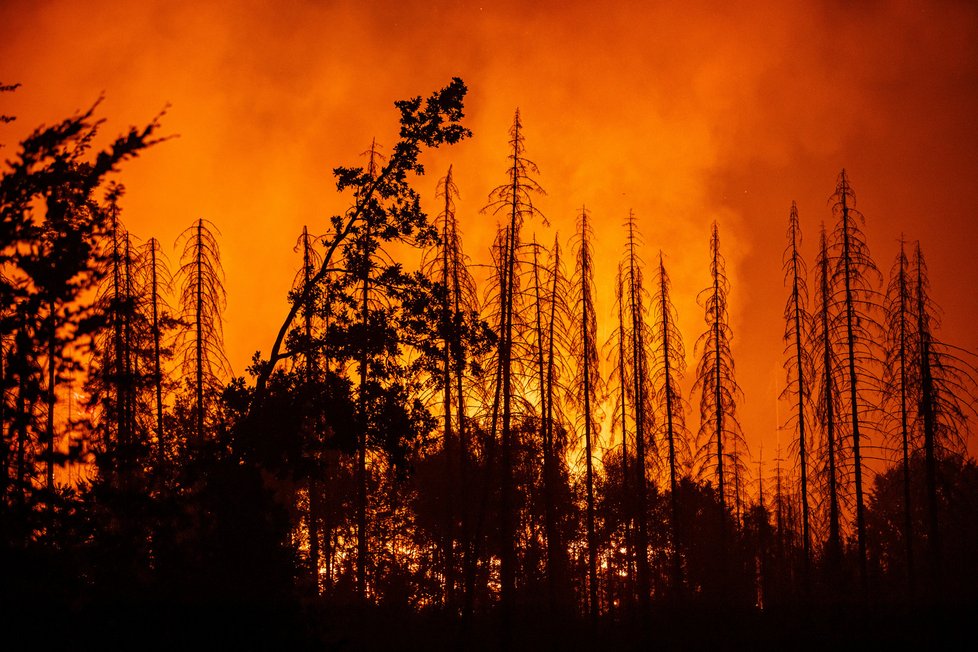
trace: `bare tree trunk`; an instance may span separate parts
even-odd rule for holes
[[[166,464],[166,446],[164,436],[163,403],[163,380],[161,355],[161,327],[159,309],[160,299],[156,244],[154,240],[149,242],[151,295],[151,310],[153,345],[153,373],[155,396],[156,431],[157,441],[157,473],[161,475]]]
[[[645,393],[646,389],[646,344],[644,340],[644,322],[642,315],[641,273],[635,248],[634,217],[630,213],[629,224],[629,297],[632,331],[632,348],[633,392],[635,407],[636,471],[637,491],[636,495],[637,525],[637,574],[639,598],[640,618],[643,622],[648,613],[650,600],[650,572],[648,558],[649,552],[647,510],[646,439]]]
[[[861,440],[860,429],[859,406],[858,400],[854,324],[856,316],[850,269],[849,213],[847,203],[847,196],[844,192],[841,196],[843,221],[843,263],[845,298],[847,357],[849,381],[850,409],[855,476],[857,541],[858,539],[860,580],[863,592],[868,591],[867,556],[865,534],[865,521],[862,476]]]
[[[919,372],[921,385],[920,412],[923,423],[925,468],[925,486],[928,504],[928,548],[930,559],[932,582],[931,590],[934,595],[940,594],[943,573],[939,521],[939,505],[937,493],[937,461],[936,457],[937,421],[935,411],[935,391],[931,355],[931,336],[926,319],[926,303],[924,297],[924,284],[922,265],[918,261],[916,284],[920,368]],[[920,249],[918,244],[916,256],[920,261]]]

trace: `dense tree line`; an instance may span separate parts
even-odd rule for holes
[[[233,377],[223,350],[221,317],[225,303],[217,227],[200,217],[180,236],[174,275],[160,242],[128,233],[120,204],[125,189],[109,179],[121,164],[159,142],[160,117],[94,152],[95,107],[25,139],[0,178],[2,274],[0,279],[2,527],[4,610],[24,614],[33,599],[69,616],[138,605],[145,623],[210,611],[218,619],[250,614],[299,640],[333,640],[336,614],[395,613],[451,621],[451,640],[474,642],[474,629],[489,621],[503,646],[526,642],[528,613],[571,626],[547,631],[552,641],[582,633],[681,641],[680,618],[671,627],[662,614],[808,612],[847,606],[972,605],[978,578],[978,471],[965,446],[975,401],[972,354],[941,340],[921,245],[903,242],[885,286],[867,244],[849,177],[842,170],[811,268],[802,257],[800,210],[791,204],[785,254],[785,400],[795,436],[770,473],[752,456],[735,410],[745,398],[736,380],[730,295],[718,223],[703,238],[703,322],[688,386],[687,353],[673,300],[664,252],[649,269],[635,214],[624,220],[613,307],[596,303],[593,221],[616,219],[583,206],[565,248],[538,207],[544,193],[518,110],[512,124],[504,177],[472,219],[495,220],[498,231],[483,275],[465,252],[454,168],[437,183],[435,219],[421,209],[422,153],[472,136],[462,124],[465,85],[457,78],[429,97],[401,101],[399,139],[386,151],[373,141],[361,166],[335,168],[337,191],[350,199],[347,211],[301,231],[289,310],[267,354],[256,353],[246,377]],[[394,256],[407,249],[421,253],[415,270]],[[692,404],[698,406],[698,429],[688,427]],[[251,623],[238,636],[269,632]]]

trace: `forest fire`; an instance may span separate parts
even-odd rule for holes
[[[124,604],[104,631],[119,640],[174,620],[200,621],[201,636],[228,644],[386,647],[407,635],[418,648],[532,649],[589,642],[675,646],[779,644],[806,613],[803,636],[827,643],[960,635],[934,629],[938,613],[972,610],[978,601],[978,465],[978,350],[973,256],[978,94],[978,10],[952,3],[841,7],[829,2],[716,10],[710,3],[598,9],[586,3],[528,8],[513,0],[486,7],[453,2],[359,4],[296,2],[281,11],[222,3],[98,3],[85,12],[67,2],[0,6],[0,209],[3,220],[0,338],[3,610],[26,624],[15,636],[29,641],[43,621],[29,605],[65,616],[54,639]],[[709,616],[716,632],[687,627]]]

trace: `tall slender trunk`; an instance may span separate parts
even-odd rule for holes
[[[673,406],[671,351],[668,299],[664,264],[660,252],[660,307],[662,318],[662,338],[664,373],[664,382],[666,417],[666,433],[668,446],[670,489],[670,533],[672,553],[672,591],[677,594],[683,589],[683,575],[678,533],[679,529],[678,486]]]
[[[915,577],[913,551],[913,524],[911,503],[910,443],[908,380],[907,368],[908,360],[908,335],[906,327],[908,308],[906,300],[908,295],[906,262],[904,251],[904,244],[901,238],[898,278],[899,309],[899,332],[898,357],[900,396],[900,413],[902,456],[904,519],[904,537],[907,568],[907,582],[908,594],[912,596],[915,592]]]
[[[626,299],[625,295],[624,280],[621,267],[619,266],[618,283],[618,365],[621,429],[622,515],[625,527],[624,541],[625,557],[625,575],[628,579],[628,606],[632,606],[634,599],[634,549],[632,538],[633,515],[628,507],[628,502],[630,498],[629,485],[629,461],[627,423],[627,401],[626,354],[624,306]]]
[[[936,456],[937,420],[935,412],[935,392],[931,356],[931,337],[926,313],[927,307],[924,295],[924,284],[919,243],[916,250],[917,267],[916,290],[919,345],[919,371],[921,388],[920,411],[923,423],[925,466],[925,483],[928,507],[928,550],[930,559],[932,582],[931,590],[935,595],[939,595],[943,575],[939,521],[939,504],[937,492],[937,461]]]
[[[552,615],[557,612],[558,541],[553,497],[554,481],[552,470],[553,461],[552,426],[550,421],[552,398],[552,361],[555,311],[557,302],[556,289],[558,267],[555,262],[553,281],[553,289],[550,296],[549,328],[545,330],[543,320],[543,299],[539,271],[538,250],[534,239],[534,269],[535,315],[537,336],[539,388],[541,400],[541,439],[543,462],[543,488],[547,567],[548,603]],[[559,261],[559,249],[555,241],[554,253]]]
[[[452,421],[452,348],[454,344],[454,338],[459,336],[451,326],[458,314],[451,312],[451,298],[448,293],[451,276],[449,251],[450,243],[454,238],[450,230],[452,171],[450,167],[444,182],[445,217],[442,230],[441,275],[446,289],[441,308],[444,332],[443,341],[443,413],[444,418],[443,431],[443,449],[447,487],[445,506],[445,525],[443,546],[445,575],[444,603],[447,607],[454,602],[455,584],[455,566],[456,478],[456,455],[454,450],[455,440]]]
[[[315,416],[308,420],[312,431],[313,445],[311,453],[312,469],[307,482],[308,502],[307,526],[309,542],[310,569],[314,595],[320,595],[320,537],[319,526],[320,496],[319,473],[321,472],[320,421]],[[312,293],[304,292],[306,299],[303,312],[303,332],[307,349],[304,359],[305,383],[311,387],[316,379],[316,359],[312,342],[312,318],[313,310]],[[312,257],[309,245],[309,235],[307,227],[303,225],[302,242],[303,265],[302,269],[304,290],[311,282],[312,266]]]
[[[161,329],[159,309],[159,284],[155,241],[149,243],[150,263],[152,333],[153,339],[153,373],[155,396],[156,431],[157,441],[157,473],[161,475],[166,463],[166,446],[164,436],[163,403],[163,380],[161,354]]]
[[[514,294],[518,221],[520,216],[518,207],[519,187],[518,153],[517,149],[519,124],[516,122],[516,137],[514,141],[513,169],[511,170],[512,196],[510,223],[507,233],[506,259],[504,268],[503,319],[504,328],[501,334],[502,396],[501,463],[502,476],[501,483],[501,513],[500,598],[502,615],[504,643],[509,644],[515,587],[516,569],[515,524],[513,510],[513,474],[511,418],[512,386],[511,388]]]
[[[555,236],[553,252],[552,284],[550,294],[550,310],[547,328],[547,346],[545,395],[546,399],[545,411],[544,466],[545,479],[547,484],[545,504],[548,542],[548,568],[552,569],[548,575],[553,595],[552,604],[563,611],[566,605],[566,596],[564,591],[566,578],[566,550],[563,543],[559,526],[559,515],[555,504],[554,495],[559,488],[557,447],[555,443],[555,429],[554,400],[556,380],[556,340],[558,282],[560,274],[560,249],[558,241]]]
[[[582,346],[584,410],[586,479],[586,506],[589,590],[589,611],[592,624],[596,624],[599,612],[597,582],[597,546],[595,528],[593,461],[592,456],[592,414],[591,395],[593,388],[591,361],[591,350],[595,335],[590,329],[593,313],[590,285],[592,273],[588,239],[587,211],[582,208],[581,219],[580,285],[581,301],[581,340]]]
[[[849,213],[844,192],[841,197],[843,222],[843,266],[845,295],[847,359],[849,382],[850,415],[851,419],[856,498],[856,518],[859,559],[860,582],[863,592],[867,591],[868,586],[864,504],[862,480],[861,440],[855,352],[855,301],[852,289]]]
[[[196,287],[195,291],[196,307],[195,321],[196,335],[196,364],[195,368],[196,376],[196,436],[199,443],[203,441],[204,431],[204,363],[203,320],[204,303],[203,290],[203,220],[199,219],[197,227],[197,243],[195,260],[196,270]]]
[[[822,300],[819,313],[821,329],[820,338],[823,357],[823,388],[829,474],[829,526],[828,547],[830,568],[840,563],[842,554],[839,498],[838,494],[836,437],[835,428],[835,386],[833,375],[831,331],[829,321],[830,288],[826,238],[823,230],[821,237],[820,284],[820,295]]]
[[[366,390],[369,373],[369,363],[366,342],[362,342],[363,348],[359,362],[359,386],[358,409],[361,421],[358,436],[356,471],[357,491],[357,561],[356,586],[358,599],[362,602],[366,599],[367,558],[369,553],[367,530],[367,516],[368,502],[366,456],[367,440],[370,418],[367,408]],[[368,337],[369,319],[369,303],[372,261],[370,259],[369,243],[373,237],[373,217],[368,210],[364,215],[363,254],[367,259],[363,261],[363,273],[361,279],[361,324],[364,330],[364,338]],[[375,138],[369,151],[368,173],[376,179],[378,173],[377,160],[379,155]]]
[[[630,214],[629,227],[629,250],[630,280],[629,295],[632,329],[632,360],[635,409],[636,469],[637,491],[636,495],[637,525],[637,574],[639,597],[640,617],[643,621],[648,612],[650,597],[650,572],[648,560],[649,551],[647,514],[646,435],[645,395],[646,381],[645,374],[646,344],[644,340],[644,321],[642,317],[640,272],[635,246],[633,214]]]
[[[722,511],[721,516],[722,535],[726,538],[726,511],[727,507],[725,485],[724,458],[724,413],[721,390],[722,386],[722,368],[720,327],[719,276],[714,271],[713,299],[714,313],[713,333],[715,357],[714,362],[714,383],[715,417],[716,421],[715,440],[717,460],[716,474],[718,486],[718,495]],[[716,250],[714,250],[714,269],[716,269]]]
[[[792,318],[794,322],[794,341],[796,365],[798,434],[802,511],[803,581],[807,593],[810,579],[811,550],[810,513],[808,489],[808,455],[806,435],[805,402],[805,374],[803,364],[803,338],[802,301],[800,281],[801,273],[798,264],[799,258],[797,228],[798,215],[796,204],[792,202],[791,216],[792,278]]]

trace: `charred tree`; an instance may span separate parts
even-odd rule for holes
[[[500,565],[500,598],[504,632],[506,637],[511,621],[516,579],[516,563],[513,472],[513,360],[518,268],[518,253],[521,229],[525,220],[537,216],[547,222],[533,202],[533,196],[544,194],[542,189],[532,176],[539,173],[535,164],[526,157],[522,120],[517,109],[510,132],[510,151],[506,183],[494,189],[484,210],[504,219],[505,224],[499,283],[499,320],[497,362],[500,402],[500,456],[501,466],[500,523],[501,554]]]
[[[626,225],[627,231],[625,262],[625,293],[624,302],[627,309],[629,349],[628,376],[631,380],[630,389],[632,397],[635,449],[635,468],[633,472],[636,485],[635,508],[636,537],[635,546],[637,584],[640,618],[644,619],[649,609],[651,582],[649,559],[648,506],[648,460],[654,457],[654,413],[650,388],[649,348],[653,339],[648,327],[648,297],[643,286],[643,263],[638,253],[639,239],[635,223],[634,213],[630,212]]]
[[[788,237],[789,243],[783,255],[784,282],[791,288],[784,312],[786,326],[784,334],[787,384],[781,395],[781,399],[788,399],[794,402],[790,423],[794,425],[797,437],[792,446],[797,446],[798,464],[800,479],[802,526],[803,580],[807,591],[809,585],[810,569],[812,558],[811,543],[810,489],[809,482],[810,429],[805,429],[809,424],[806,419],[811,399],[811,381],[814,367],[809,344],[812,340],[812,326],[808,303],[807,269],[800,251],[802,238],[797,207],[793,201],[789,215]],[[779,533],[781,529],[780,510],[781,506],[779,501]]]
[[[832,328],[832,313],[831,260],[829,256],[827,235],[823,226],[820,234],[819,251],[816,261],[818,283],[816,295],[817,311],[814,316],[816,335],[818,394],[816,400],[816,412],[822,431],[823,464],[820,474],[824,493],[828,502],[828,532],[825,555],[828,569],[832,573],[838,573],[842,555],[842,491],[847,485],[843,480],[841,472],[844,450],[840,446],[839,402],[840,398],[838,374],[840,366],[837,359]]]
[[[593,452],[599,432],[598,398],[602,393],[603,382],[598,372],[597,323],[594,305],[593,255],[591,243],[593,236],[589,222],[589,211],[582,207],[578,220],[572,312],[575,323],[571,343],[571,354],[575,362],[574,397],[579,411],[578,426],[583,432],[585,479],[586,536],[588,579],[588,611],[593,625],[597,623],[599,611],[597,570],[598,556],[595,525]]]
[[[884,399],[890,408],[883,412],[890,417],[887,431],[888,437],[900,452],[903,484],[903,536],[905,547],[907,584],[908,594],[913,595],[915,591],[914,548],[914,525],[911,494],[911,455],[915,446],[913,404],[919,404],[917,376],[920,370],[914,361],[919,359],[917,330],[919,323],[915,315],[917,305],[913,291],[914,284],[910,277],[910,264],[905,251],[905,243],[901,237],[897,258],[891,270],[885,300],[885,362],[882,380]]]
[[[193,443],[199,445],[204,441],[208,430],[207,416],[224,380],[230,376],[230,366],[224,354],[222,314],[226,306],[226,294],[223,286],[224,274],[220,262],[220,251],[215,234],[216,226],[201,217],[177,239],[177,245],[182,247],[178,276],[180,283],[180,298],[179,302],[180,320],[186,326],[177,339],[177,349],[182,358],[182,371],[190,380]]]
[[[727,309],[727,294],[729,289],[724,260],[720,253],[718,229],[715,222],[712,227],[710,268],[712,284],[697,297],[705,311],[707,330],[696,343],[699,354],[694,390],[700,393],[699,459],[701,471],[716,482],[718,501],[725,512],[730,508],[730,480],[739,479],[744,469],[741,455],[747,448],[736,414],[736,404],[743,395],[736,381],[731,345],[732,331],[729,325]],[[733,491],[734,503],[738,498],[739,491]]]
[[[879,300],[877,289],[881,275],[872,259],[860,224],[866,220],[855,208],[855,197],[844,169],[840,173],[833,199],[833,208],[836,224],[829,241],[831,264],[833,331],[845,368],[840,378],[844,399],[843,405],[850,428],[852,459],[852,474],[855,491],[855,511],[860,583],[864,594],[868,591],[868,561],[866,545],[863,479],[863,448],[867,425],[867,413],[870,401],[864,396],[874,384],[873,367],[877,356],[873,346],[880,340],[876,318]]]
[[[652,383],[657,388],[657,439],[667,445],[668,471],[670,502],[671,589],[677,597],[683,590],[683,556],[678,535],[680,512],[678,501],[678,490],[680,478],[689,475],[691,460],[690,438],[685,419],[688,406],[683,396],[682,385],[686,367],[685,350],[675,308],[669,296],[670,282],[665,268],[663,256],[660,251],[652,315],[654,339],[652,362]]]

